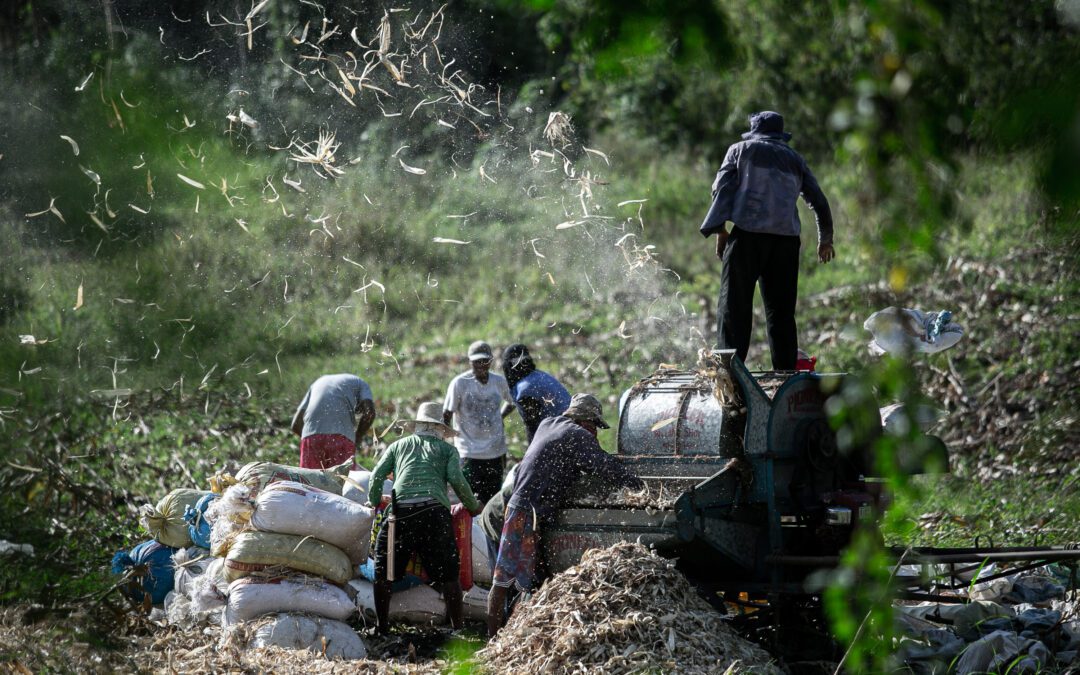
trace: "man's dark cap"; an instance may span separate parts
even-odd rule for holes
[[[791,139],[791,134],[784,131],[784,120],[782,115],[773,111],[760,111],[748,116],[750,131],[742,135],[743,139],[762,138],[777,138],[786,141]]]

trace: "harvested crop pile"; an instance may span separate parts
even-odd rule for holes
[[[639,544],[621,543],[606,549],[589,549],[578,565],[549,579],[537,593],[517,608],[506,627],[477,655],[492,672],[567,673],[588,672],[625,673],[648,672],[721,673],[733,665],[732,672],[779,673],[766,652],[738,636],[712,607],[697,595],[684,576],[672,564]]]
[[[681,494],[681,490],[676,489],[659,484],[647,484],[641,489],[623,488],[600,495],[593,494],[581,496],[574,499],[574,506],[594,508],[605,507],[655,509],[669,509],[673,507],[676,500]]]

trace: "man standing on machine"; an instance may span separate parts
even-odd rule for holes
[[[801,225],[797,208],[800,193],[814,214],[818,232],[817,254],[820,262],[827,263],[834,258],[832,216],[828,201],[803,157],[788,145],[791,134],[784,132],[783,117],[777,112],[765,111],[749,115],[750,131],[742,135],[744,140],[730,146],[712,187],[714,199],[700,230],[703,236],[717,235],[716,256],[722,260],[721,283],[717,312],[718,346],[722,349],[735,349],[739,358],[745,362],[751,337],[754,288],[759,283],[765,310],[773,370],[795,370],[798,346],[795,316],[798,280]],[[734,225],[730,233],[725,229],[728,220]]]

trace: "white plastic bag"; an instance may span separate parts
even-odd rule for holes
[[[228,599],[223,619],[223,625],[228,626],[270,613],[307,613],[337,620],[344,620],[355,611],[355,605],[343,589],[316,578],[289,578],[267,579],[252,577],[246,577],[229,584]]]
[[[952,313],[947,311],[925,313],[918,310],[889,307],[873,314],[864,322],[863,327],[874,335],[870,345],[871,352],[876,355],[887,353],[898,355],[910,353],[937,353],[953,347],[964,336],[962,327],[951,321]]]
[[[345,623],[331,619],[295,614],[282,613],[259,626],[248,644],[251,649],[272,646],[296,650],[302,649],[325,655],[329,659],[339,658],[349,660],[362,659],[367,656],[366,647],[357,633]]]
[[[374,513],[372,509],[342,496],[290,481],[279,481],[267,485],[255,498],[255,510],[250,519],[251,525],[258,531],[313,537],[328,543],[344,551],[352,563],[357,564],[367,559],[370,542],[370,534]]]
[[[446,603],[439,592],[427,585],[422,585],[392,594],[388,619],[392,622],[403,622],[417,624],[443,624],[446,620]],[[373,584],[365,579],[353,579],[348,583],[357,593],[355,600],[357,608],[364,618],[371,621],[376,620]]]

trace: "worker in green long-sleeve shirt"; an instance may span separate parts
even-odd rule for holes
[[[483,510],[462,473],[457,449],[444,440],[455,432],[442,421],[442,405],[436,402],[421,403],[415,419],[405,426],[412,433],[391,444],[373,469],[369,484],[374,488],[369,494],[369,502],[374,508],[383,496],[377,488],[391,472],[395,475],[390,517],[383,519],[376,536],[374,597],[379,633],[389,632],[389,611],[392,581],[401,578],[411,554],[418,554],[431,581],[440,584],[446,603],[451,626],[456,629],[462,627],[462,591],[458,580],[460,562],[452,528],[452,514],[459,508],[466,508],[474,517]],[[447,484],[453,488],[462,503],[452,509],[447,492]]]

